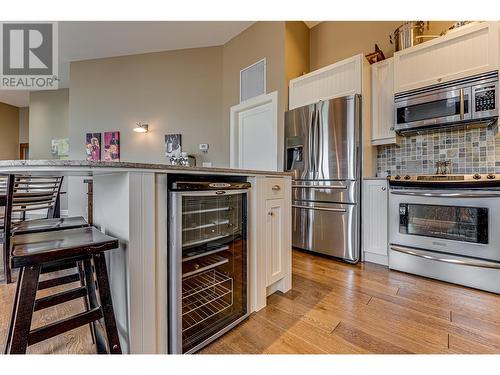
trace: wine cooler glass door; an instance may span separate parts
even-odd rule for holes
[[[176,297],[170,298],[171,310],[170,319],[175,322],[174,326],[175,334],[171,330],[171,343],[175,353],[193,352],[225,329],[246,316],[248,307],[247,282],[246,210],[246,193],[243,191],[205,192],[173,192],[171,201],[174,205],[172,214],[170,252],[171,295]]]

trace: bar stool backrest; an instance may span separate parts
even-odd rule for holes
[[[36,176],[17,174],[11,174],[6,176],[6,195],[3,219],[3,249],[4,277],[7,283],[11,282],[10,248],[11,242],[11,236],[17,225],[27,220],[36,219],[46,219],[54,217],[55,208],[58,196],[60,192],[63,176]]]
[[[14,223],[26,220],[29,213],[42,210],[46,210],[46,214],[44,218],[53,218],[56,203],[60,190],[63,178],[62,176],[41,176],[19,175],[10,175],[7,184],[7,201],[6,209],[10,211],[11,215],[11,222]]]
[[[42,176],[16,175],[12,174],[7,176],[6,195],[6,201],[4,217],[4,228],[5,240],[7,241],[10,236],[12,228],[15,228],[16,224],[29,219],[52,218],[54,215],[56,202],[60,192],[63,176]],[[30,213],[35,214],[30,218]]]

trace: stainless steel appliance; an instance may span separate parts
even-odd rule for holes
[[[292,236],[292,243],[295,247],[345,259],[350,262],[358,262],[360,252],[360,208],[361,144],[361,96],[355,95],[320,102],[288,111],[285,117],[285,170],[293,173],[292,196],[293,201]]]
[[[464,175],[396,176],[390,177],[389,212],[389,268],[490,291],[500,293],[500,218],[500,175],[490,174]]]
[[[424,35],[425,30],[429,30],[429,21],[409,21],[404,23],[396,29],[393,34],[389,36],[390,43],[393,44],[396,52],[413,46],[421,43],[427,38],[434,38],[438,35]]]
[[[247,228],[247,193],[250,183],[222,177],[215,180],[191,178],[174,177],[169,183],[169,303],[169,353],[179,354],[195,352],[245,319],[249,315]]]
[[[449,127],[472,126],[487,126],[496,122],[499,114],[498,71],[491,73],[475,76],[464,79],[401,93],[395,95],[395,131],[401,134],[416,132],[431,129],[440,129]]]

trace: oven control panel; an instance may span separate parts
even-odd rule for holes
[[[488,86],[477,88],[475,88],[474,96],[475,98],[475,112],[495,110],[496,104],[495,85],[490,85],[492,86]]]

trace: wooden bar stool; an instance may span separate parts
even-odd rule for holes
[[[103,340],[98,331],[95,333],[100,337],[97,341],[98,352],[102,353],[121,354],[121,348],[118,336],[108,277],[104,251],[118,247],[118,240],[104,234],[92,227],[13,236],[11,244],[11,257],[12,267],[20,270],[11,318],[6,343],[5,354],[26,354],[27,347],[65,332],[102,319],[107,339]],[[58,264],[72,264],[82,261],[86,285],[53,295],[36,299],[37,290],[53,286],[51,280],[39,281],[40,274],[43,267],[48,267]],[[31,330],[33,312],[84,296],[89,296],[90,306],[83,312],[56,322]],[[95,280],[92,265],[95,269]],[[101,344],[104,340],[106,347]]]
[[[4,275],[6,283],[12,283],[12,278],[9,258],[10,240],[13,235],[69,229],[85,227],[89,225],[83,217],[58,218],[54,218],[55,206],[59,196],[63,177],[59,176],[8,175],[0,177],[0,186],[2,181],[5,180],[5,191],[6,197],[5,202],[3,226],[4,257]],[[46,217],[41,219],[30,219],[28,215],[35,212],[40,213],[40,211],[46,212]]]

